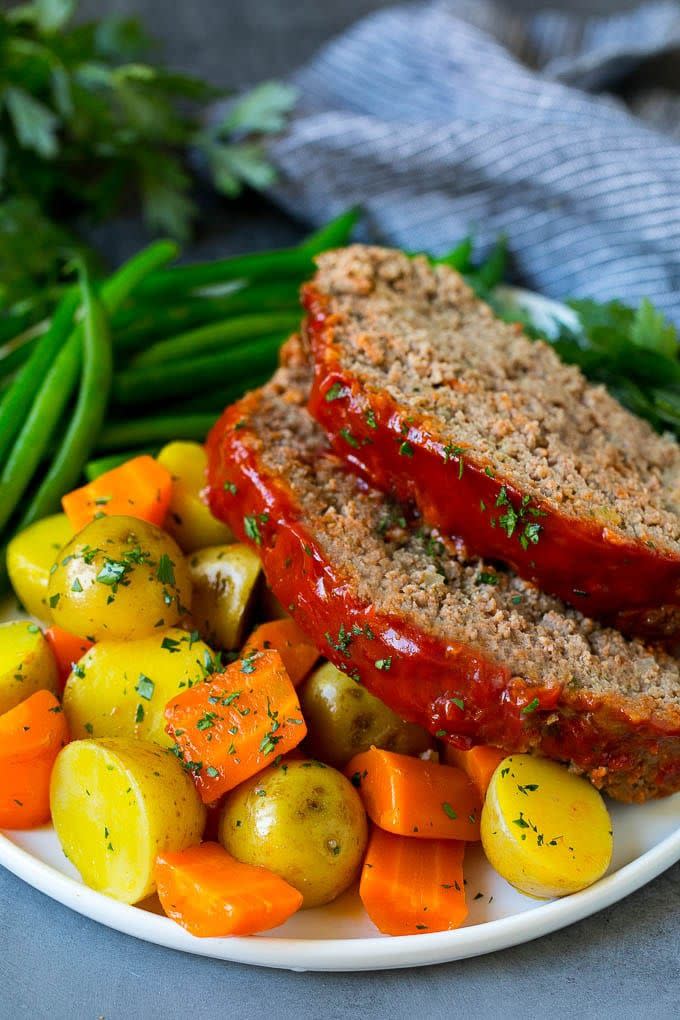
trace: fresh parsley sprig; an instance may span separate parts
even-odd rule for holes
[[[65,256],[86,250],[79,231],[85,225],[108,218],[133,202],[138,204],[150,230],[186,239],[198,212],[192,196],[193,181],[186,157],[189,150],[201,157],[217,189],[232,198],[246,185],[262,189],[275,177],[261,147],[261,136],[281,129],[296,97],[290,86],[267,82],[232,103],[222,121],[206,127],[200,116],[202,107],[221,93],[202,81],[148,62],[151,43],[136,20],[109,18],[85,24],[73,23],[78,0],[35,0],[0,13],[0,308],[33,301],[49,306],[49,291],[58,286]]]

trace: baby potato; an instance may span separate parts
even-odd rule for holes
[[[171,699],[203,678],[213,658],[211,650],[201,640],[195,640],[185,631],[174,628],[149,637],[127,642],[102,641],[96,644],[75,665],[68,679],[63,696],[63,707],[73,738],[126,736],[146,739],[167,747],[174,743],[165,731],[164,709]]]
[[[569,772],[566,766],[548,760],[520,754],[505,758],[496,769],[489,786],[481,817],[481,837],[486,856],[497,872],[520,891],[534,897],[547,898],[562,896],[581,890],[597,881],[607,870],[612,856],[612,825],[602,797],[588,781]]]
[[[219,822],[219,839],[225,849],[240,861],[265,868],[277,874],[304,895],[303,907],[317,906],[330,902],[347,889],[355,880],[362,860],[367,838],[366,816],[358,794],[349,781],[336,770],[312,760],[289,760],[270,767],[239,786],[228,795]]]
[[[157,853],[184,849],[199,842],[204,829],[206,813],[189,775],[170,751],[143,741],[123,737],[98,740],[79,740],[67,745],[58,755],[51,778],[50,801],[53,824],[65,854],[78,870],[88,886],[125,903],[135,903],[155,892],[154,869]]]
[[[405,722],[381,701],[330,663],[325,663],[311,674],[300,690],[300,702],[308,730],[307,745],[313,755],[325,762],[341,768],[357,753],[367,750],[372,746],[405,754],[418,754],[433,746],[432,739],[426,731],[417,725]]]
[[[54,658],[45,638],[37,626],[24,620],[8,622],[0,625],[0,714],[5,713],[36,692],[44,689],[56,694],[57,686],[57,668]]]
[[[193,592],[192,618],[202,637],[208,644],[227,650],[238,648],[242,642],[248,625],[261,571],[261,564],[255,553],[246,544],[234,544],[203,548],[188,559]]]
[[[50,570],[62,549],[73,537],[73,530],[65,514],[57,514],[39,520],[15,536],[8,544],[6,557],[8,574],[14,591],[27,612],[43,621],[52,621],[47,598]]]
[[[123,641],[147,637],[161,628],[173,627],[188,610],[191,598],[191,585],[188,568],[179,548],[172,538],[154,525],[140,519],[124,516],[105,516],[93,521],[80,531],[64,548],[49,582],[48,597],[54,622],[71,633],[94,640],[108,639]]]
[[[157,459],[172,475],[172,486],[170,504],[164,527],[175,539],[183,550],[188,553],[207,547],[231,542],[234,538],[228,526],[214,517],[202,495],[206,485],[207,454],[204,447],[200,443],[178,441],[167,444],[158,454]]]

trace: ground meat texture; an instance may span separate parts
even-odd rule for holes
[[[466,554],[462,545],[446,542],[353,474],[328,448],[325,435],[305,409],[310,379],[295,341],[285,351],[286,364],[268,386],[247,396],[227,410],[209,437],[209,494],[212,511],[259,552],[270,588],[325,655],[406,718],[461,746],[487,742],[514,752],[532,750],[568,762],[620,800],[643,800],[680,789],[680,665],[662,650],[604,627],[504,569]]]
[[[308,313],[306,331],[314,356],[316,370],[309,410],[330,433],[335,451],[376,486],[403,502],[414,501],[430,524],[447,533],[461,535],[476,553],[504,560],[525,578],[588,613],[635,634],[674,637],[680,635],[680,446],[625,410],[603,387],[590,384],[577,368],[563,364],[547,343],[530,341],[518,326],[502,323],[453,270],[388,249],[354,246],[318,257],[318,273],[302,294]]]

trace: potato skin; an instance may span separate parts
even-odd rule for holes
[[[308,728],[307,746],[313,755],[323,761],[341,768],[357,753],[367,750],[372,746],[404,754],[419,754],[434,745],[431,736],[418,725],[405,722],[386,705],[362,686],[340,671],[332,663],[325,663],[310,674],[300,691],[300,701]]]
[[[154,868],[157,853],[168,850],[180,850],[199,843],[207,816],[189,775],[170,752],[146,741],[123,738],[73,741],[60,752],[53,770],[50,791],[50,804],[53,823],[64,852],[77,869],[88,886],[125,903],[135,903],[155,892]]]
[[[334,900],[354,882],[363,857],[367,839],[366,815],[356,790],[341,773],[317,761],[292,759],[270,767],[239,786],[228,795],[219,822],[219,840],[228,852],[243,862],[264,867],[277,874],[304,895],[303,907],[319,906]]]
[[[574,775],[563,764],[519,753],[505,758],[493,774],[482,811],[481,826],[482,843],[488,860],[498,873],[521,892],[537,898],[551,898],[576,892],[594,883],[606,872],[612,856],[612,826],[602,795],[584,778]]]
[[[247,629],[261,573],[261,564],[255,553],[245,544],[235,543],[229,545],[213,546],[200,550],[188,558],[190,576],[193,587],[192,619],[204,640],[210,645],[227,650],[237,649],[242,642]]]
[[[56,663],[47,642],[39,628],[34,624],[25,620],[8,622],[0,625],[0,714],[8,711],[37,691],[44,689],[56,694],[58,677]]]
[[[67,680],[63,698],[63,707],[73,739],[124,736],[146,739],[169,748],[174,743],[165,731],[164,708],[173,697],[204,679],[207,667],[213,660],[213,653],[201,640],[193,640],[188,631],[172,628],[166,631],[158,631],[153,636],[126,642],[102,641],[93,646],[77,664]]]
[[[73,538],[73,529],[65,514],[56,514],[35,522],[13,538],[7,546],[7,570],[14,591],[27,612],[43,621],[51,621],[51,613],[48,603],[47,595],[51,569],[63,547]]]
[[[158,454],[157,459],[172,475],[171,501],[165,523],[166,530],[172,535],[183,550],[188,553],[207,547],[232,542],[233,536],[227,525],[214,518],[202,495],[206,485],[207,456],[204,446],[195,442],[174,441],[168,444]]]
[[[106,516],[93,521],[74,537],[63,550],[56,569],[50,577],[48,594],[54,622],[71,633],[96,640],[110,639],[122,641],[143,638],[164,627],[174,626],[188,610],[191,600],[191,585],[188,569],[180,549],[171,537],[151,523],[127,516]]]

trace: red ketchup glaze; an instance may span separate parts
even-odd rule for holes
[[[366,392],[358,379],[340,365],[338,352],[332,341],[333,315],[326,313],[326,299],[309,283],[303,289],[303,301],[308,313],[305,328],[314,353],[315,374],[308,410],[328,432],[335,451],[371,484],[402,502],[416,504],[425,520],[445,534],[460,536],[473,553],[509,564],[519,575],[577,608],[587,616],[599,618],[619,629],[651,638],[667,638],[680,636],[680,559],[654,549],[644,543],[625,540],[601,523],[560,514],[539,500],[523,505],[522,493],[495,474],[493,465],[466,460],[464,449],[446,446],[437,436],[437,423],[413,418],[384,392]]]
[[[628,718],[624,707],[605,707],[585,693],[567,692],[560,686],[532,684],[472,647],[441,640],[423,632],[398,617],[380,613],[355,595],[352,583],[328,559],[322,547],[305,525],[302,512],[284,479],[265,470],[258,454],[258,441],[247,421],[258,400],[255,392],[226,410],[208,438],[209,504],[214,515],[227,523],[240,540],[250,543],[261,558],[267,581],[274,594],[329,660],[362,683],[401,716],[462,748],[485,742],[515,753],[536,748],[548,756],[571,762],[620,799],[644,799],[680,788],[680,729]],[[260,540],[254,541],[246,532],[245,519],[256,520]]]

